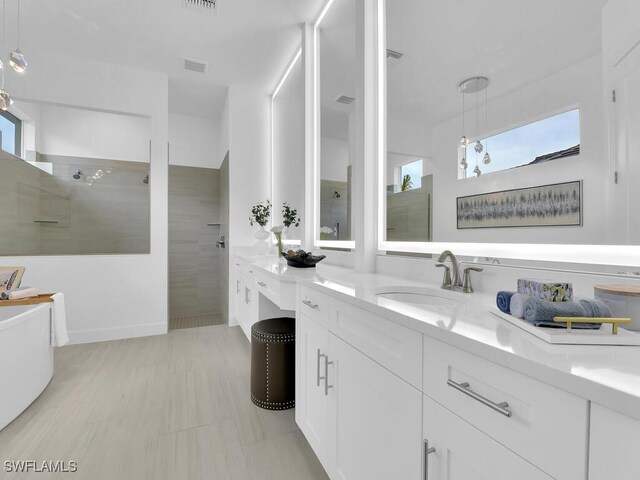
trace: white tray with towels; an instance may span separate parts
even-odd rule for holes
[[[632,332],[619,326],[617,335],[612,334],[610,325],[603,325],[600,329],[594,330],[586,330],[559,328],[537,327],[527,321],[502,312],[496,307],[490,307],[491,313],[551,344],[584,345],[634,346],[640,346],[640,333]]]

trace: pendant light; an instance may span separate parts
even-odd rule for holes
[[[18,46],[15,50],[11,52],[10,57],[10,64],[14,71],[18,73],[25,73],[27,69],[28,63],[24,55],[20,49],[20,23],[21,19],[20,12],[20,0],[18,0],[18,16],[17,20],[18,40]]]
[[[2,84],[0,90],[0,109],[6,111],[13,103],[13,101],[8,93],[5,89],[5,69],[3,68],[0,70],[2,79]],[[3,23],[2,46],[2,54],[5,50],[5,43],[6,21],[6,0],[3,0]]]
[[[485,90],[485,142],[486,152],[483,158],[483,162],[486,166],[491,163],[491,158],[488,150],[488,86]]]
[[[465,149],[465,154],[460,163],[460,167],[466,171],[468,164],[466,157],[466,148],[469,142],[465,134],[465,95],[476,93],[476,135],[479,136],[480,128],[480,91],[485,90],[485,134],[488,129],[487,96],[486,92],[489,81],[487,77],[479,76],[469,78],[458,85],[458,89],[462,95],[463,107],[462,125],[463,129],[463,134],[459,145]],[[476,165],[473,172],[476,176],[480,176],[482,172],[479,166],[479,156],[484,150],[486,152],[482,160],[484,164],[490,163],[491,159],[488,151],[479,139],[475,142],[474,149],[476,153]]]
[[[464,93],[463,91],[462,100],[462,136],[460,142],[460,147],[466,149],[469,143],[467,138],[465,135],[465,100]],[[463,161],[466,156],[466,151],[464,156],[463,157]]]

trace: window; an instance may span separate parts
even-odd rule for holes
[[[474,151],[475,141],[470,142],[466,150],[468,170],[466,177],[474,176],[471,172],[477,162],[483,174],[552,161],[580,154],[580,109],[576,109],[560,114],[480,140],[485,150],[478,154]],[[486,151],[490,154],[491,160],[490,164],[483,164],[483,158]],[[461,171],[460,178],[465,178],[465,172]]]
[[[420,159],[408,164],[403,165],[400,167],[399,184],[398,191],[404,191],[412,189],[417,189],[421,188],[423,172],[423,161]]]
[[[21,148],[22,130],[22,123],[20,119],[8,112],[0,110],[0,130],[1,146],[2,150],[15,156],[20,157],[22,152]]]

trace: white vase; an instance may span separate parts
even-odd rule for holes
[[[269,244],[266,240],[270,238],[271,234],[267,231],[261,226],[259,230],[254,235],[257,240],[255,244],[256,253],[262,255],[266,255],[269,251]]]

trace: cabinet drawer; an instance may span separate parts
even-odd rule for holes
[[[586,476],[587,446],[588,401],[466,352],[425,336],[424,341],[424,381],[425,393],[460,417],[552,476],[557,478],[585,480]]]
[[[300,287],[299,303],[298,307],[300,312],[322,325],[326,328],[328,316],[330,301],[329,297],[305,286]]]
[[[264,273],[257,269],[254,274],[254,278],[257,291],[261,293],[266,296],[270,300],[277,305],[280,305],[280,282],[275,279],[267,274]]]
[[[329,330],[340,338],[365,354],[418,389],[422,390],[422,335],[415,331],[366,311],[341,302],[334,302],[335,307],[330,309],[329,322]]]

